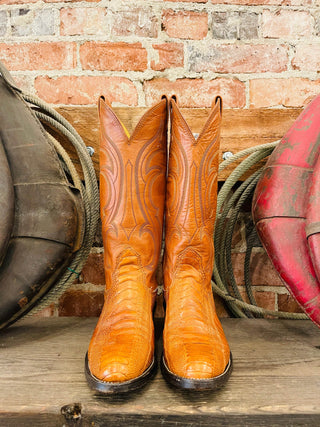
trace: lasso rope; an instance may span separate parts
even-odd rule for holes
[[[215,243],[215,264],[212,285],[213,291],[225,300],[232,313],[237,317],[252,317],[252,313],[259,317],[269,316],[288,319],[307,319],[306,314],[284,312],[265,309],[257,306],[252,290],[251,286],[249,270],[250,260],[255,235],[254,231],[250,234],[247,242],[247,249],[245,258],[244,269],[245,285],[248,298],[251,303],[246,303],[242,297],[236,282],[233,272],[231,258],[231,248],[233,232],[241,209],[247,200],[252,194],[261,173],[261,169],[252,172],[250,176],[235,190],[235,186],[240,179],[244,174],[248,174],[251,168],[262,160],[269,156],[279,141],[262,145],[246,149],[229,158],[220,164],[219,173],[221,173],[226,167],[244,157],[248,156],[237,166],[226,180],[220,190],[218,195],[217,206],[217,217],[215,227],[214,239]]]

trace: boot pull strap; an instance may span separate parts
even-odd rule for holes
[[[170,98],[168,104],[168,108],[171,115],[172,111],[172,101],[174,101],[177,107],[178,102],[177,97],[174,93]]]
[[[163,94],[161,97],[161,100],[166,100],[166,104],[167,116],[168,117],[170,113],[170,100],[169,100],[167,95]]]
[[[117,122],[119,122],[122,127],[124,132],[128,139],[130,139],[130,134],[126,127],[119,118],[114,112],[109,101],[104,95],[100,95],[98,102],[98,108],[100,108],[101,101],[103,101],[103,103],[105,103],[114,116]]]
[[[171,102],[171,100],[175,101],[176,104],[178,104],[178,102],[177,95],[173,94],[170,99]]]
[[[6,83],[7,83],[7,85],[16,90],[20,92],[21,92],[21,90],[16,84],[16,83],[10,73],[1,61],[0,62],[0,71],[1,75]]]
[[[222,117],[223,104],[222,97],[219,95],[217,96],[216,97],[213,104],[215,104],[211,107],[213,107],[213,106],[218,104],[220,108],[220,114]]]
[[[105,104],[107,104],[111,109],[111,104],[109,100],[103,95],[100,95],[99,99],[100,100],[98,101],[103,100]]]

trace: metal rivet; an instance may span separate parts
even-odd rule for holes
[[[94,154],[95,152],[95,151],[93,147],[89,146],[86,147],[88,152],[91,158]]]
[[[222,156],[223,160],[226,160],[230,158],[234,155],[233,152],[229,151],[225,152],[224,152]]]

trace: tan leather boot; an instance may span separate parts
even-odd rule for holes
[[[218,158],[220,140],[221,98],[217,97],[205,126],[196,140],[182,115],[174,98],[171,99],[171,139],[167,185],[164,278],[166,309],[164,333],[164,352],[161,365],[163,374],[167,381],[180,388],[195,390],[208,390],[218,388],[229,378],[232,367],[231,354],[220,322],[216,314],[211,285],[214,257],[213,234],[216,211]]]
[[[86,360],[86,377],[91,388],[102,393],[120,393],[133,390],[143,385],[155,373],[156,365],[154,358],[154,329],[152,315],[157,286],[155,274],[159,259],[162,235],[165,190],[168,100],[164,97],[159,103],[147,111],[138,124],[130,137],[110,106],[101,98],[99,102],[99,110],[101,135],[100,160],[100,189],[102,228],[104,247],[104,260],[106,287],[104,307],[91,340]]]

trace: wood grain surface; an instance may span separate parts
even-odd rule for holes
[[[177,426],[249,426],[320,425],[320,330],[309,321],[250,319],[221,319],[232,350],[234,361],[234,372],[224,389],[208,394],[187,393],[170,388],[162,378],[160,372],[146,388],[127,397],[105,398],[97,396],[89,390],[84,375],[84,358],[97,318],[34,318],[20,321],[0,334],[0,425],[9,426],[57,426],[70,425],[93,426],[158,426],[162,425]],[[157,339],[158,355],[161,354],[161,324],[157,323]]]
[[[236,153],[246,148],[274,141],[280,139],[290,127],[302,110],[298,108],[292,108],[290,109],[230,109],[224,110],[223,115],[221,133],[221,140],[220,161],[222,161],[222,154],[227,151]],[[65,117],[76,129],[82,137],[86,145],[94,148],[95,153],[92,159],[94,163],[97,174],[99,169],[99,127],[97,109],[94,107],[61,107],[56,110]],[[147,108],[137,107],[124,107],[122,108],[114,108],[115,112],[127,128],[130,134]],[[199,133],[204,125],[209,113],[209,109],[200,109],[182,108],[181,111],[190,127],[194,133]],[[229,174],[233,167],[228,167],[218,178],[223,181]],[[75,159],[75,151],[65,142],[66,149],[70,152],[71,158]]]

